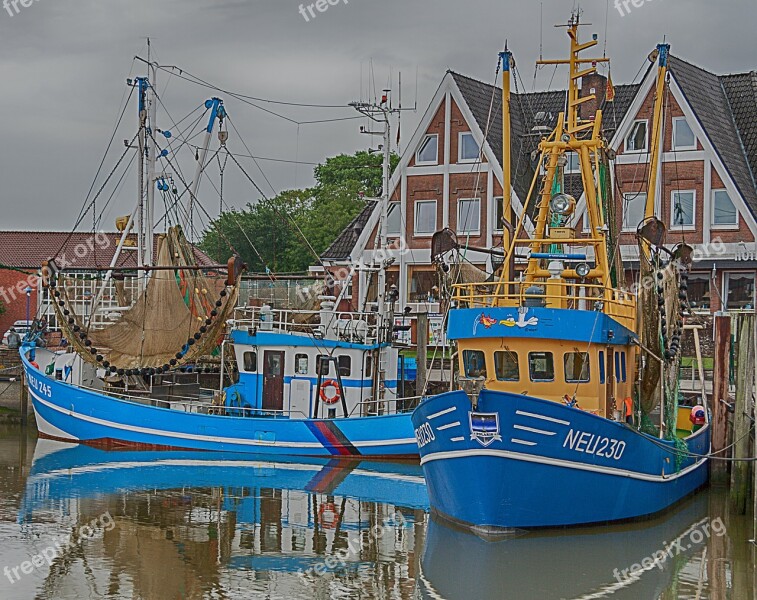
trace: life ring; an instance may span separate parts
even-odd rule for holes
[[[335,529],[338,524],[339,524],[340,518],[335,505],[333,502],[322,503],[319,509],[319,523],[323,529]]]
[[[324,382],[321,387],[320,393],[320,397],[323,402],[328,405],[332,405],[337,403],[341,398],[340,389],[337,381],[331,379]],[[334,394],[330,396],[326,392],[326,388],[333,387],[334,389]]]

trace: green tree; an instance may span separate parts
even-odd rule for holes
[[[280,273],[294,273],[306,271],[310,265],[317,263],[318,257],[366,205],[365,196],[379,196],[382,186],[382,155],[360,151],[353,155],[340,155],[328,159],[314,170],[316,184],[313,188],[285,191],[270,199],[262,199],[253,204],[248,204],[245,210],[226,212],[208,226],[200,245],[205,252],[217,260],[222,261],[228,259],[229,243],[243,257],[252,272],[264,272],[268,269]],[[392,163],[395,167],[399,159],[393,155]]]

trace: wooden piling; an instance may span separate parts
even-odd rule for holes
[[[750,483],[750,473],[749,464],[742,460],[749,458],[751,419],[751,402],[753,387],[753,376],[755,365],[754,335],[755,319],[755,314],[741,314],[737,322],[737,355],[736,388],[733,434],[734,444],[732,457],[739,460],[734,461],[731,468],[731,480],[730,495],[731,509],[737,514],[743,515],[747,513]]]
[[[419,313],[417,316],[417,355],[416,359],[417,365],[416,395],[423,396],[426,389],[428,378],[427,359],[429,332],[428,313]]]
[[[20,398],[21,420],[21,424],[23,428],[27,427],[28,419],[28,405],[29,399],[28,388],[26,384],[26,378],[25,374],[20,377]]]
[[[714,321],[714,362],[712,408],[712,451],[721,452],[727,445],[728,419],[727,403],[729,402],[729,379],[731,320],[729,314],[716,314]],[[723,479],[727,468],[723,461],[712,461],[711,470],[713,480]]]

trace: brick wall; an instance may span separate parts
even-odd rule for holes
[[[15,321],[26,319],[26,295],[23,290],[29,285],[29,276],[17,271],[5,269],[0,269],[0,300],[5,308],[5,312],[0,317],[0,337],[12,326]],[[30,301],[30,314],[33,319],[37,306],[37,277],[33,276],[31,281],[33,290]]]

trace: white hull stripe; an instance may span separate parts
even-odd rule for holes
[[[681,477],[695,470],[707,461],[703,459],[676,473],[668,475],[652,475],[611,467],[603,467],[558,459],[550,458],[510,451],[490,449],[474,449],[432,453],[421,458],[421,465],[434,461],[482,456],[494,457],[561,467],[577,470],[587,471],[660,483],[670,481]]]
[[[437,431],[442,431],[451,428],[456,427],[461,425],[460,421],[450,423],[437,427]]]
[[[536,446],[537,444],[538,443],[513,438],[512,437],[511,442],[516,444],[528,446]]]
[[[552,436],[556,435],[556,432],[542,430],[516,424],[513,429],[516,429],[533,433],[548,436]]]
[[[427,418],[428,420],[432,420],[436,418],[450,413],[455,411],[456,410],[455,406],[450,408],[446,409],[428,416]]]
[[[83,421],[119,430],[178,439],[243,445],[255,447],[269,447],[273,446],[290,448],[315,449],[324,449],[323,445],[317,442],[268,442],[261,440],[253,440],[242,438],[232,438],[175,432],[129,425],[114,422],[105,420],[64,409],[40,397],[34,391],[29,390],[33,398],[41,404],[55,411]],[[358,448],[363,447],[380,447],[389,445],[408,444],[415,444],[416,440],[412,438],[400,439],[357,442],[351,440],[352,445]]]
[[[452,443],[453,442],[458,442],[463,441],[466,439],[463,437],[453,437],[455,438],[451,438]]]
[[[563,420],[554,418],[525,411],[516,410],[516,414],[521,416],[525,416],[538,419],[556,423],[559,424],[569,426],[570,422]]]

